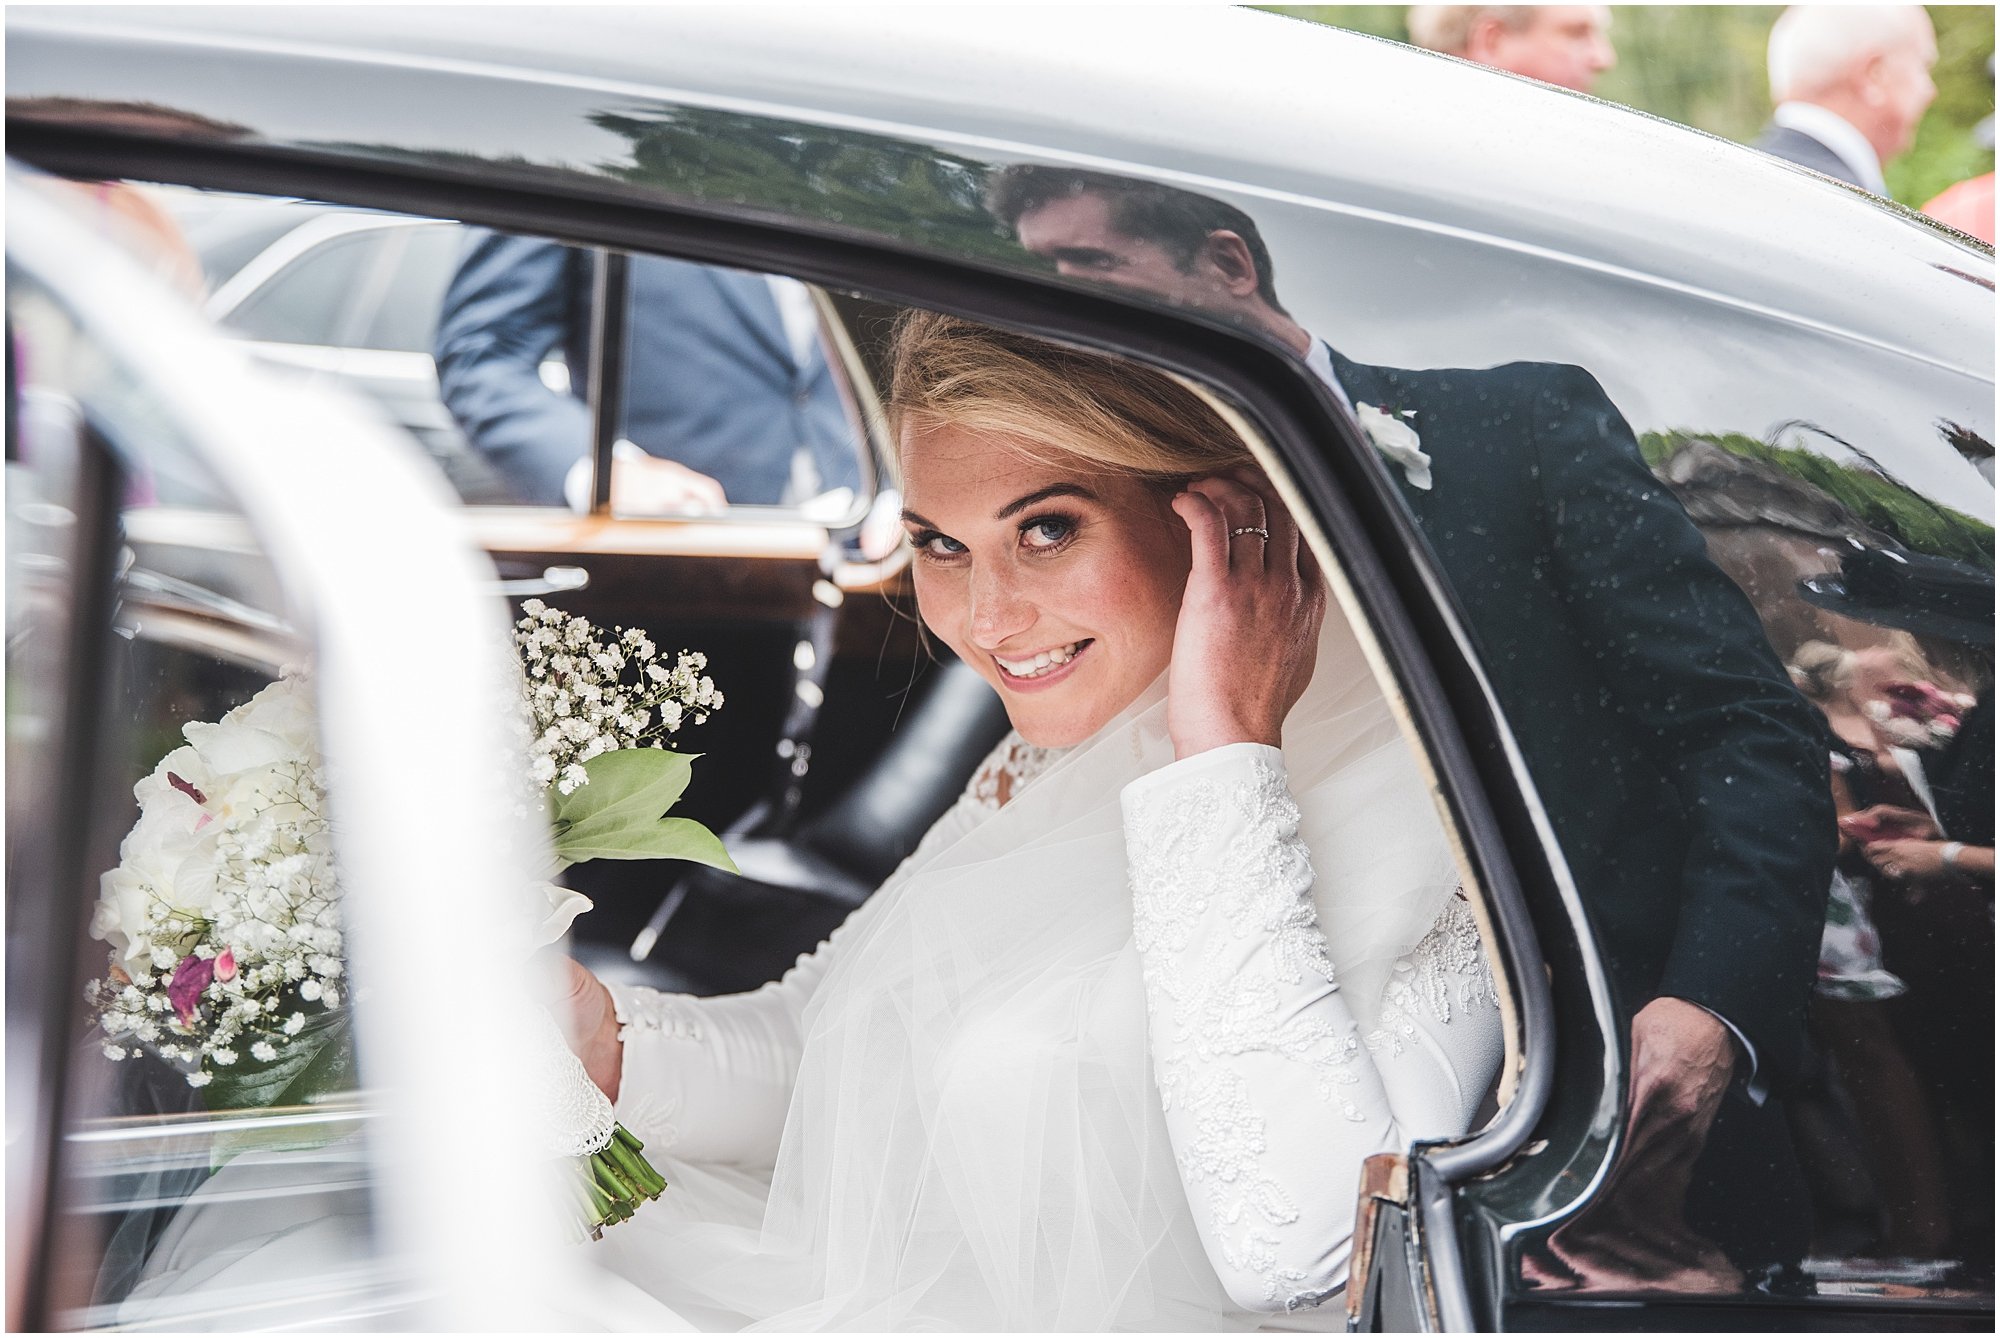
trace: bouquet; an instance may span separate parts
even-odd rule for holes
[[[90,931],[111,948],[106,974],[86,987],[109,1060],[151,1055],[177,1068],[212,1111],[311,1104],[350,1085],[352,1064],[339,890],[308,673],[290,669],[217,723],[187,723],[183,739],[135,788],[141,816],[121,845],[119,866],[104,875]],[[697,652],[665,662],[642,631],[617,629],[607,637],[588,622],[530,600],[514,632],[525,675],[529,771],[550,829],[557,868],[595,858],[683,858],[734,870],[718,839],[698,822],[664,816],[686,789],[692,758],[664,746],[685,722],[704,722],[723,702]],[[552,1130],[557,1146],[577,1159],[575,1199],[593,1236],[666,1187],[549,1023],[543,1042],[550,1089],[570,1087],[550,1108],[581,1127]],[[545,882],[548,904],[537,911],[544,942],[560,937],[588,899]]]
[[[1883,685],[1880,695],[1863,702],[1862,710],[1892,744],[1917,750],[1942,748],[1956,735],[1964,714],[1973,704],[1972,699],[1959,694],[1947,694],[1928,681],[1904,680]]]

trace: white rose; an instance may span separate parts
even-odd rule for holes
[[[1356,407],[1358,421],[1371,442],[1385,455],[1403,467],[1406,479],[1414,487],[1427,491],[1432,485],[1430,472],[1431,458],[1420,449],[1420,437],[1403,417],[1392,415],[1373,405],[1359,403]]]
[[[277,732],[230,723],[216,724],[196,722],[184,726],[184,734],[198,752],[214,782],[248,771],[267,768],[282,762],[304,760],[298,747]]]

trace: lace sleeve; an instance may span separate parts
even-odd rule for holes
[[[1187,758],[1126,787],[1123,798],[1136,939],[1142,962],[1154,1070],[1180,1175],[1212,1263],[1233,1300],[1248,1309],[1272,1311],[1314,1307],[1345,1285],[1360,1162],[1373,1153],[1400,1149],[1413,1140],[1463,1132],[1499,1059],[1500,1041],[1497,1001],[1468,907],[1452,900],[1430,934],[1397,963],[1377,1026],[1363,1036],[1333,970],[1311,895],[1314,875],[1278,750],[1244,743]]]

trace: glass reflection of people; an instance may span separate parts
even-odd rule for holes
[[[1287,512],[1237,436],[1191,391],[1152,369],[931,313],[908,313],[893,342],[888,410],[900,452],[917,603],[926,625],[999,692],[1014,729],[915,853],[822,947],[777,983],[751,994],[698,999],[598,981],[572,964],[578,1053],[676,1188],[602,1242],[605,1263],[701,1327],[1072,1330],[1252,1328],[1263,1315],[1322,1306],[1345,1283],[1360,1164],[1383,1147],[1465,1131],[1497,1073],[1502,1041],[1497,996],[1414,759]]]
[[[1607,1194],[1553,1240],[1549,1286],[1739,1286],[1710,1237],[1746,1268],[1800,1257],[1808,1209],[1784,1122],[1765,1096],[1792,1076],[1804,1049],[1804,1024],[1836,842],[1820,720],[1792,687],[1745,596],[1708,558],[1699,532],[1643,463],[1629,428],[1594,380],[1578,367],[1520,363],[1488,370],[1415,371],[1356,364],[1299,324],[1277,299],[1271,259],[1252,219],[1229,204],[1191,192],[1087,171],[1026,165],[1002,170],[989,184],[989,208],[1061,273],[1141,291],[1228,318],[1298,353],[1339,398],[1416,424],[1428,470],[1402,460],[1392,474],[1451,580],[1601,937],[1619,990],[1633,1004],[1627,1148]]]
[[[1881,195],[1888,195],[1882,167],[1911,146],[1918,124],[1937,92],[1930,73],[1938,58],[1934,28],[1921,6],[1800,5],[1787,9],[1774,25],[1768,41],[1769,90],[1777,107],[1753,147]]]
[[[1907,994],[1907,984],[1886,968],[1872,910],[1879,878],[1854,835],[1844,834],[1829,898],[1811,1017],[1813,1030],[1825,1045],[1853,1110],[1876,1197],[1879,1222],[1867,1252],[1883,1257],[1935,1258],[1946,1248],[1950,1223],[1944,1166],[1927,1094],[1895,1033],[1885,1002]],[[1867,708],[1884,687],[1922,677],[1922,670],[1901,647],[1857,652],[1814,640],[1799,647],[1789,665],[1795,684],[1824,712],[1831,730],[1831,786],[1841,819],[1881,806],[1911,810],[1921,804],[1911,777],[1917,774],[1916,755],[1886,739]],[[1864,654],[1872,661],[1872,674],[1863,669]]]
[[[1934,674],[1974,688],[1974,702],[1943,746],[1910,756],[1918,803],[1876,803],[1842,820],[1843,833],[1857,842],[1876,875],[1875,913],[1885,964],[1909,989],[1885,1005],[1900,1041],[1927,1087],[1950,1162],[1955,1237],[1947,1248],[1953,1257],[1976,1267],[1991,1259],[1994,1012],[1992,643],[1994,586],[1992,572],[1966,563],[1910,552],[1858,547],[1846,553],[1838,571],[1801,582],[1800,593],[1810,603],[1861,622],[1910,632]]]
[[[1406,19],[1411,42],[1416,45],[1580,92],[1591,92],[1602,74],[1614,66],[1616,57],[1610,38],[1611,14],[1607,6],[1506,6],[1426,5],[1410,7]]]
[[[859,483],[857,448],[850,421],[819,344],[812,299],[796,281],[641,255],[630,262],[626,393],[612,484],[613,509],[626,514],[710,513],[733,504],[797,503]],[[473,230],[444,300],[434,347],[442,398],[474,447],[495,465],[521,503],[588,509],[590,416],[584,395],[590,331],[593,259],[589,251],[545,240]],[[543,382],[542,364],[559,350],[570,372],[566,390]]]

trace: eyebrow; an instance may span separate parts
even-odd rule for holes
[[[1040,502],[1059,496],[1069,496],[1101,504],[1099,497],[1087,487],[1079,483],[1065,482],[1051,485],[1017,498],[994,513],[994,520],[1003,521]],[[940,528],[934,522],[906,507],[901,513],[903,521],[934,529]]]

